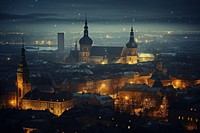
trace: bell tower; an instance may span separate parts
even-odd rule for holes
[[[85,20],[84,33],[83,37],[79,40],[80,48],[79,57],[79,61],[84,62],[89,62],[90,50],[92,46],[93,41],[92,40],[89,36],[88,32],[87,17],[85,17]]]
[[[21,56],[20,62],[17,69],[17,79],[16,83],[17,87],[17,107],[19,108],[21,103],[21,99],[23,98],[25,94],[31,90],[29,79],[29,71],[27,65],[26,58],[25,60],[25,55],[24,40],[22,40]]]
[[[137,58],[137,49],[138,45],[135,41],[134,36],[133,27],[131,27],[130,37],[129,41],[126,45],[127,49],[126,47],[126,64],[137,64],[138,60],[137,62],[138,59]]]

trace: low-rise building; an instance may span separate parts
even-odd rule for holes
[[[53,93],[49,93],[41,92],[37,90],[35,90],[27,93],[21,100],[22,101],[21,108],[27,110],[25,109],[40,110],[48,110],[52,113],[59,116],[66,110],[68,110],[74,106],[74,100],[72,99],[72,95],[68,92]]]
[[[172,124],[173,123],[177,124],[187,130],[192,131],[200,131],[200,103],[200,98],[198,97],[188,96],[172,104],[169,108],[169,120]]]

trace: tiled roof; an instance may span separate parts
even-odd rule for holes
[[[46,101],[55,101],[60,102],[68,100],[72,98],[72,96],[69,92],[55,93],[51,93],[41,92],[37,90],[35,90],[28,92],[24,97],[23,99],[37,100]]]
[[[91,56],[104,56],[105,52],[105,50],[107,50],[108,56],[109,57],[120,57],[122,53],[123,49],[123,47],[113,47],[99,46],[92,46],[91,51],[90,57]]]

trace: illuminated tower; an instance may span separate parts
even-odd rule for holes
[[[85,16],[85,20],[84,33],[83,37],[79,40],[80,48],[79,57],[79,61],[84,62],[89,62],[90,50],[93,42],[91,38],[89,37],[88,32],[87,19]]]
[[[21,50],[21,60],[18,66],[17,71],[17,79],[16,83],[17,87],[17,106],[20,107],[21,100],[28,91],[29,93],[31,86],[30,88],[29,76],[29,72],[25,58],[25,54],[24,41],[23,42]]]
[[[133,27],[131,27],[130,37],[129,41],[126,45],[127,49],[126,47],[126,63],[129,64],[137,64],[137,59],[138,61],[137,56],[137,48],[138,46],[136,42],[135,41],[134,36]]]

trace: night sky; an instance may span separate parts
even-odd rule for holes
[[[82,29],[85,14],[87,13],[90,31],[93,32],[104,32],[113,31],[111,32],[129,31],[131,24],[135,26],[137,30],[142,31],[164,31],[168,30],[177,31],[200,31],[200,14],[199,10],[200,0],[0,0],[0,32],[12,31],[33,32],[65,31],[72,32],[80,32]]]

